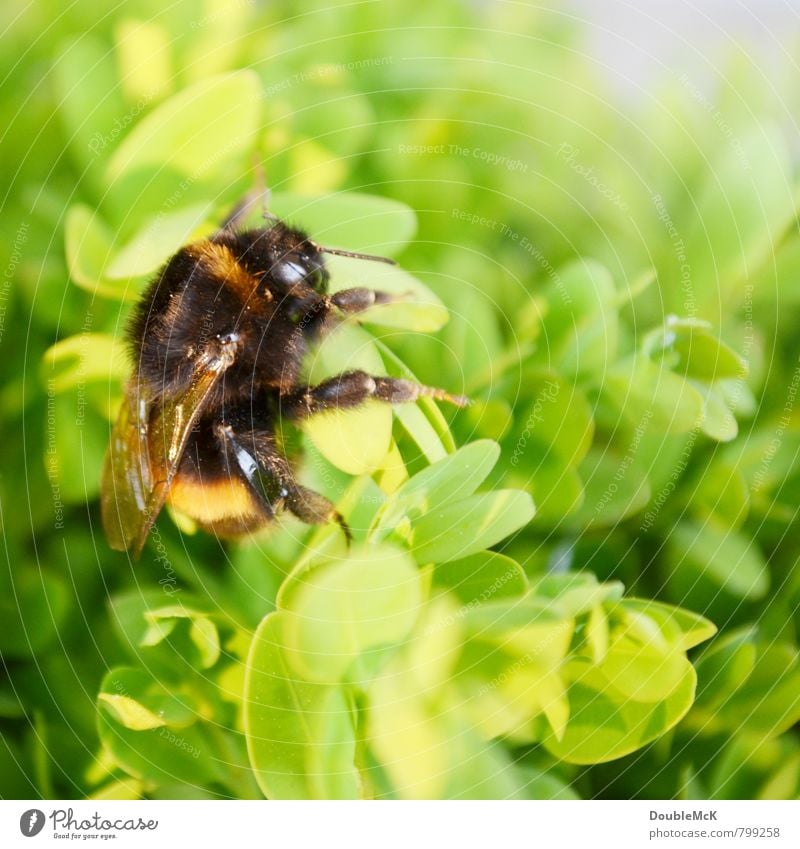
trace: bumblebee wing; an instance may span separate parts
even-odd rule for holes
[[[110,545],[121,550],[132,549],[134,557],[138,558],[150,530],[165,502],[191,432],[204,408],[211,393],[235,358],[235,338],[223,340],[214,350],[203,352],[196,361],[193,380],[187,389],[173,397],[162,396],[150,404],[143,404],[131,388],[126,395],[127,409],[123,409],[112,437],[107,463],[108,479],[104,481],[104,493],[111,493],[116,503],[113,507],[104,505],[104,522]]]
[[[136,383],[132,380],[127,386],[120,410],[112,431],[109,447],[105,458],[102,481],[101,510],[102,522],[111,549],[126,551],[141,532],[147,505],[152,489],[152,474],[150,466],[148,447],[148,410],[145,398],[140,394]]]

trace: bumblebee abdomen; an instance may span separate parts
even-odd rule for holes
[[[170,505],[193,520],[204,530],[224,538],[233,537],[258,530],[268,524],[273,517],[265,509],[250,487],[238,477],[220,476],[210,479],[200,479],[179,472],[172,484],[167,501]]]

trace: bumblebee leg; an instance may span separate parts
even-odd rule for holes
[[[215,432],[222,446],[229,473],[237,473],[244,477],[270,517],[283,507],[307,524],[325,524],[334,520],[340,525],[347,539],[351,539],[350,531],[343,518],[327,498],[297,483],[287,460],[278,450],[270,432],[255,430],[237,432],[230,424],[218,423],[215,427]]]
[[[291,419],[300,420],[331,409],[353,408],[372,398],[390,403],[400,403],[413,402],[422,397],[428,397],[465,407],[470,402],[465,397],[451,395],[442,389],[422,385],[407,380],[388,377],[373,377],[362,371],[352,371],[330,378],[316,386],[290,393],[281,399],[280,414]]]
[[[328,296],[331,304],[345,314],[355,314],[366,310],[373,306],[391,303],[402,300],[407,296],[399,295],[394,295],[381,291],[358,287],[356,288],[345,289]]]
[[[303,302],[295,306],[296,319],[311,337],[324,333],[330,333],[347,320],[349,316],[356,315],[374,306],[402,301],[406,296],[389,294],[381,291],[358,287],[342,290],[332,295],[326,295]]]
[[[273,515],[286,499],[289,489],[286,482],[291,480],[291,471],[288,462],[276,449],[273,436],[268,432],[260,430],[237,430],[229,423],[219,422],[214,425],[214,432],[221,447],[223,459],[228,475],[242,477],[249,485],[268,515]]]
[[[306,524],[321,525],[333,521],[338,522],[349,544],[352,539],[352,535],[349,527],[341,515],[327,498],[316,492],[293,482],[289,489],[285,504],[287,509],[294,515]]]

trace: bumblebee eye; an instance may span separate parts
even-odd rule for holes
[[[272,273],[273,278],[279,283],[287,287],[291,287],[303,281],[307,275],[307,269],[298,263],[287,260],[283,260],[273,266]]]
[[[328,276],[327,272],[323,267],[317,266],[310,270],[306,278],[307,283],[318,292],[323,293],[327,289]]]

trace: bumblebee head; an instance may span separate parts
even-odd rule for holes
[[[389,264],[396,264],[390,258],[324,246],[312,240],[302,231],[288,226],[279,219],[273,218],[274,223],[270,231],[277,254],[276,261],[273,267],[273,274],[283,285],[292,286],[303,281],[321,295],[327,292],[330,275],[325,263],[324,255],[328,254],[381,262]]]
[[[324,250],[304,233],[278,222],[274,226],[270,232],[273,237],[273,260],[269,275],[280,287],[284,287],[289,291],[302,284],[309,286],[320,295],[327,292],[330,276],[324,260]]]

